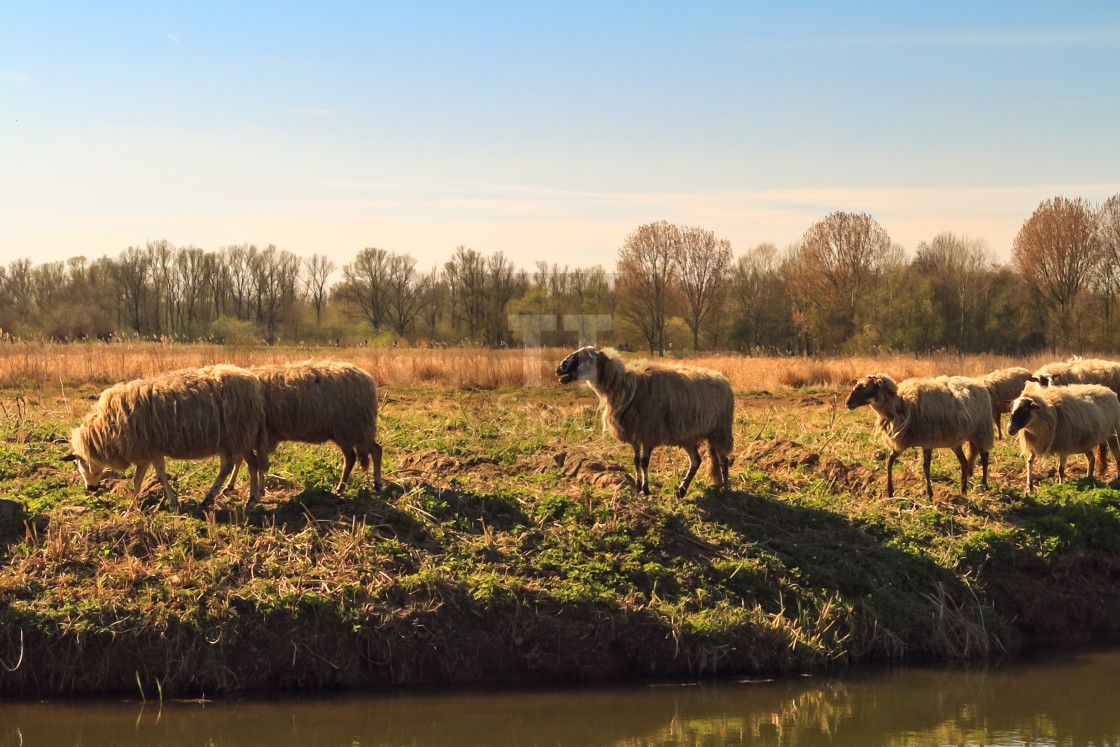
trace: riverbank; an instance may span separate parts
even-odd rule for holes
[[[1002,658],[1027,648],[1120,640],[1120,491],[1085,478],[1046,488],[1024,498],[1022,459],[1011,441],[996,442],[990,488],[959,495],[957,460],[947,453],[934,457],[935,499],[925,499],[918,453],[907,453],[896,468],[899,497],[884,499],[883,455],[868,412],[844,409],[844,391],[739,392],[730,488],[709,489],[702,472],[683,502],[671,496],[687,461],[680,450],[658,449],[651,466],[654,496],[633,495],[629,450],[600,433],[595,399],[584,387],[480,390],[443,387],[386,387],[381,422],[387,488],[376,494],[366,473],[357,473],[347,497],[331,493],[342,459],[335,448],[286,444],[275,454],[265,501],[246,510],[244,486],[206,511],[198,504],[217,464],[173,462],[184,513],[170,514],[149,480],[139,505],[132,506],[129,479],[102,495],[86,495],[76,472],[61,463],[65,438],[101,387],[87,383],[53,394],[1,392],[0,500],[12,501],[0,516],[0,694],[17,696],[144,691],[148,697],[386,685],[590,681],[832,671],[884,662],[945,662]],[[1078,479],[1085,465],[1075,460],[1070,473]]]

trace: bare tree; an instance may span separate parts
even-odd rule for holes
[[[113,275],[120,292],[120,297],[124,306],[128,324],[137,333],[141,333],[143,307],[147,292],[150,269],[150,259],[147,252],[137,247],[129,247],[120,256],[114,266]]]
[[[803,236],[800,248],[792,266],[791,284],[798,302],[797,314],[800,327],[818,338],[830,338],[830,347],[836,347],[856,332],[857,314],[861,300],[885,268],[898,257],[898,250],[892,246],[888,234],[870,215],[839,212],[834,212],[811,226]]]
[[[389,269],[389,251],[369,246],[361,251],[353,262],[343,266],[343,281],[335,285],[333,291],[334,295],[349,304],[358,316],[365,318],[371,323],[375,330],[379,330],[384,323],[388,312],[388,299],[386,288]]]
[[[1079,296],[1088,285],[1104,258],[1100,234],[1097,230],[1097,209],[1085,200],[1056,197],[1042,203],[1025,223],[1015,238],[1012,249],[1012,262],[1039,302],[1049,310],[1057,333],[1054,343],[1065,347],[1075,342],[1075,320]]]
[[[524,273],[518,270],[501,251],[489,255],[486,264],[486,283],[488,304],[486,309],[487,325],[486,341],[492,344],[500,344],[510,332],[507,317],[507,308],[510,301],[524,293],[527,283]]]
[[[336,268],[336,264],[324,255],[316,254],[304,261],[303,284],[309,299],[316,312],[316,325],[320,327],[322,312],[327,299],[327,281]]]
[[[665,221],[641,226],[627,236],[619,252],[616,268],[618,274],[616,286],[619,297],[619,309],[623,317],[636,327],[647,340],[651,356],[654,352],[664,357],[666,326],[675,305],[675,287],[678,281],[678,268],[676,260],[682,240],[680,228]]]
[[[254,287],[254,296],[257,300],[256,321],[263,324],[271,337],[282,322],[295,299],[300,263],[299,257],[270,244],[267,248],[256,255],[252,264]]]
[[[1105,326],[1105,339],[1111,343],[1113,334],[1113,311],[1117,295],[1120,290],[1120,193],[1107,199],[1100,208],[1097,222],[1102,254],[1105,260],[1098,278],[1099,291],[1104,308]]]
[[[444,264],[443,278],[447,285],[450,296],[454,327],[457,333],[465,322],[467,337],[477,340],[484,335],[487,315],[487,301],[486,297],[487,281],[486,262],[481,253],[461,245],[455,250],[451,260]]]
[[[740,257],[731,274],[730,293],[734,317],[733,337],[749,351],[766,346],[773,348],[787,341],[788,324],[782,325],[789,317],[788,301],[784,279],[781,272],[782,257],[776,245],[763,242]]]
[[[952,345],[962,350],[977,350],[983,347],[984,320],[992,279],[993,258],[985,241],[956,235],[951,232],[941,232],[930,241],[919,244],[911,265],[930,285],[937,312],[944,322],[946,335],[941,343]]]
[[[398,336],[404,337],[408,329],[420,314],[426,290],[424,286],[427,281],[426,276],[418,276],[415,270],[416,260],[407,254],[399,255],[394,253],[390,257],[386,285],[388,300],[388,314],[390,325]]]
[[[727,239],[718,239],[713,231],[697,227],[681,229],[681,240],[677,247],[676,258],[682,317],[693,334],[693,350],[699,350],[701,327],[708,321],[712,311],[721,304],[726,290],[732,259],[731,245]]]

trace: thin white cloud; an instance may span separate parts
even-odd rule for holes
[[[0,82],[8,82],[20,85],[26,85],[30,83],[30,76],[20,72],[10,70],[0,69]]]
[[[173,35],[175,34],[168,33],[167,38],[176,45],[180,45],[181,43],[177,36]]]
[[[329,115],[329,110],[318,106],[310,106],[305,109],[306,114],[313,117],[325,117]]]

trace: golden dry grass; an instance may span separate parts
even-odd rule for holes
[[[462,387],[484,389],[525,386],[554,386],[554,369],[569,349],[495,350],[473,348],[429,349],[250,347],[210,345],[185,345],[138,342],[109,344],[97,343],[71,344],[27,343],[0,345],[0,387],[15,389],[40,389],[88,383],[115,383],[174,369],[225,363],[245,366],[278,363],[312,358],[350,361],[368,370],[381,385]],[[1004,356],[939,354],[922,357],[907,355],[868,357],[819,358],[793,357],[750,357],[732,354],[711,354],[690,359],[686,362],[718,370],[726,375],[736,390],[777,390],[810,388],[843,389],[862,375],[882,371],[898,379],[946,374],[979,375],[1008,366],[1024,366],[1033,370],[1058,356],[1038,355],[1023,359]]]

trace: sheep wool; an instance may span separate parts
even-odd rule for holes
[[[266,429],[266,453],[270,454],[282,440],[312,443],[334,442],[343,453],[344,466],[336,491],[341,493],[346,490],[355,462],[368,471],[372,459],[375,489],[381,490],[382,447],[377,441],[377,387],[371,375],[357,366],[346,362],[310,361],[254,367],[250,370],[258,377],[263,392]],[[231,487],[237,477],[235,471],[230,480]]]
[[[560,363],[556,371],[562,385],[582,379],[599,397],[604,430],[633,447],[637,486],[640,493],[649,495],[648,465],[653,448],[664,445],[679,446],[685,450],[690,460],[689,470],[675,491],[678,497],[684,496],[701,463],[699,446],[707,441],[710,460],[709,475],[713,484],[721,484],[728,479],[733,440],[734,396],[729,383],[719,372],[694,367],[657,365],[649,363],[626,363],[612,350],[601,350],[588,346],[573,352]]]
[[[1013,367],[994,371],[982,377],[979,381],[988,391],[992,404],[993,419],[998,436],[1002,439],[1001,414],[1010,412],[1012,403],[1022,392],[1032,374],[1028,369],[1020,367]]]
[[[987,487],[989,453],[994,443],[991,399],[986,388],[975,379],[960,377],[914,378],[897,383],[887,375],[879,373],[864,377],[856,383],[846,402],[848,410],[869,404],[877,414],[876,430],[890,451],[887,462],[887,497],[893,497],[893,466],[901,452],[911,448],[922,448],[927,497],[933,497],[930,465],[933,448],[950,448],[957,457],[961,467],[961,493],[967,493],[968,478],[979,455],[982,468],[982,486]],[[970,453],[966,456],[963,447],[967,443]]]
[[[71,453],[63,459],[76,462],[88,490],[97,488],[106,469],[123,469],[135,464],[134,495],[138,496],[147,467],[153,466],[172,509],[178,508],[177,498],[167,479],[164,458],[199,459],[220,455],[220,473],[205,497],[211,501],[239,458],[250,465],[250,501],[258,499],[262,491],[260,476],[268,466],[264,449],[264,401],[259,380],[249,371],[225,364],[198,369],[174,371],[154,377],[118,384],[105,390],[82,424],[71,432]]]
[[[1120,397],[1120,363],[1099,359],[1085,359],[1074,357],[1066,361],[1047,364],[1036,371],[1033,378],[1050,385],[1093,384],[1107,387]]]

